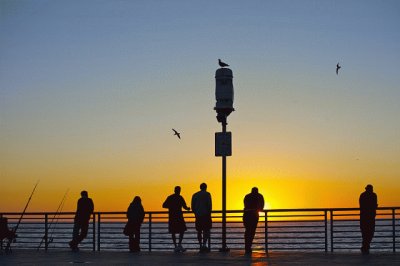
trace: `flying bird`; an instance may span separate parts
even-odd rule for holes
[[[229,65],[221,61],[221,59],[218,59],[219,66],[221,67],[225,67],[229,66]]]
[[[180,133],[175,130],[176,129],[172,129],[174,133],[174,135],[176,135],[180,140],[181,138],[180,137]]]
[[[336,68],[336,73],[338,76],[339,69],[342,67],[338,64],[340,63],[337,63]]]

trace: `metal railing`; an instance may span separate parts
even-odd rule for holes
[[[284,250],[333,252],[337,250],[345,251],[359,250],[362,241],[359,226],[359,208],[327,208],[325,209],[277,209],[260,211],[260,218],[253,244],[253,250],[266,251]],[[33,212],[25,214],[17,232],[18,236],[17,242],[12,244],[12,249],[40,249],[44,250],[68,248],[68,244],[72,236],[74,212],[55,213],[49,212]],[[126,212],[95,212],[92,217],[87,238],[80,245],[80,249],[98,251],[105,250],[128,251],[128,238],[122,234],[126,221]],[[384,207],[377,210],[375,235],[371,245],[372,250],[395,252],[399,251],[400,237],[400,207]],[[154,251],[171,250],[173,246],[171,238],[168,232],[168,212],[161,211],[157,212],[146,212],[145,219],[141,229],[141,249],[147,251]],[[242,221],[243,211],[233,210],[227,212],[226,244],[231,250],[244,250],[244,229]],[[212,211],[213,225],[209,243],[212,251],[216,251],[222,246],[222,211]],[[194,222],[194,214],[190,212],[183,212],[188,229],[185,233],[183,244],[188,250],[199,250]],[[21,213],[0,213],[0,215],[8,218],[10,229],[16,224]]]

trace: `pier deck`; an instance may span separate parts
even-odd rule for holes
[[[136,253],[104,251],[99,252],[85,251],[74,253],[67,250],[43,251],[38,252],[30,250],[16,250],[11,254],[7,255],[3,253],[0,256],[0,265],[61,265],[82,264],[105,265],[156,265],[160,266],[171,265],[255,265],[330,265],[400,265],[400,253],[372,253],[369,255],[362,255],[358,253],[345,253],[337,252],[333,253],[317,252],[270,252],[269,257],[264,253],[253,253],[251,257],[240,251],[232,251],[228,253],[213,252],[205,254],[201,254],[196,252],[187,252],[180,254],[176,254],[172,252],[146,252]]]

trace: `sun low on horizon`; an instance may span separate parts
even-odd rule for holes
[[[268,1],[251,4],[238,1],[191,3],[179,1],[112,2],[82,1],[45,1],[35,2],[5,0],[0,3],[0,130],[0,173],[1,177],[0,212],[22,212],[35,185],[39,181],[26,211],[55,211],[65,197],[64,211],[75,211],[81,190],[86,190],[95,203],[95,211],[125,211],[135,196],[140,196],[146,211],[163,211],[162,204],[179,184],[187,205],[202,182],[207,183],[215,211],[222,209],[222,158],[215,156],[215,133],[223,130],[216,118],[216,71],[223,66],[233,72],[234,110],[228,117],[227,131],[232,133],[232,156],[227,156],[227,210],[243,210],[243,198],[256,186],[264,197],[266,209],[320,208],[358,207],[358,199],[367,184],[373,184],[380,207],[399,206],[400,177],[400,104],[400,77],[398,71],[400,33],[398,29],[400,4],[396,1],[363,1],[304,1],[294,2]],[[218,65],[218,58],[230,66]]]

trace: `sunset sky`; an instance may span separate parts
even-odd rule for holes
[[[243,197],[256,185],[264,196],[268,208],[357,207],[359,195],[368,183],[373,184],[378,197],[379,206],[400,206],[400,29],[400,1],[337,0],[291,1],[186,1],[103,1],[99,0],[45,1],[0,0],[0,170],[1,178],[0,211],[22,211],[35,183],[40,181],[28,211],[55,211],[65,193],[69,189],[64,211],[74,211],[81,190],[87,190],[94,201],[96,211],[125,211],[135,195],[141,196],[145,211],[162,211],[162,203],[178,184],[182,187],[182,194],[188,203],[202,182],[206,182],[213,197],[214,210],[221,210],[221,157],[214,157],[214,135],[222,129],[215,117],[215,74],[218,57],[229,64],[234,76],[235,110],[228,118],[228,131],[232,131],[233,155],[227,159],[227,209],[243,209]],[[172,127],[181,132],[181,140],[173,136]],[[338,61],[342,67],[336,76],[335,69]]]

